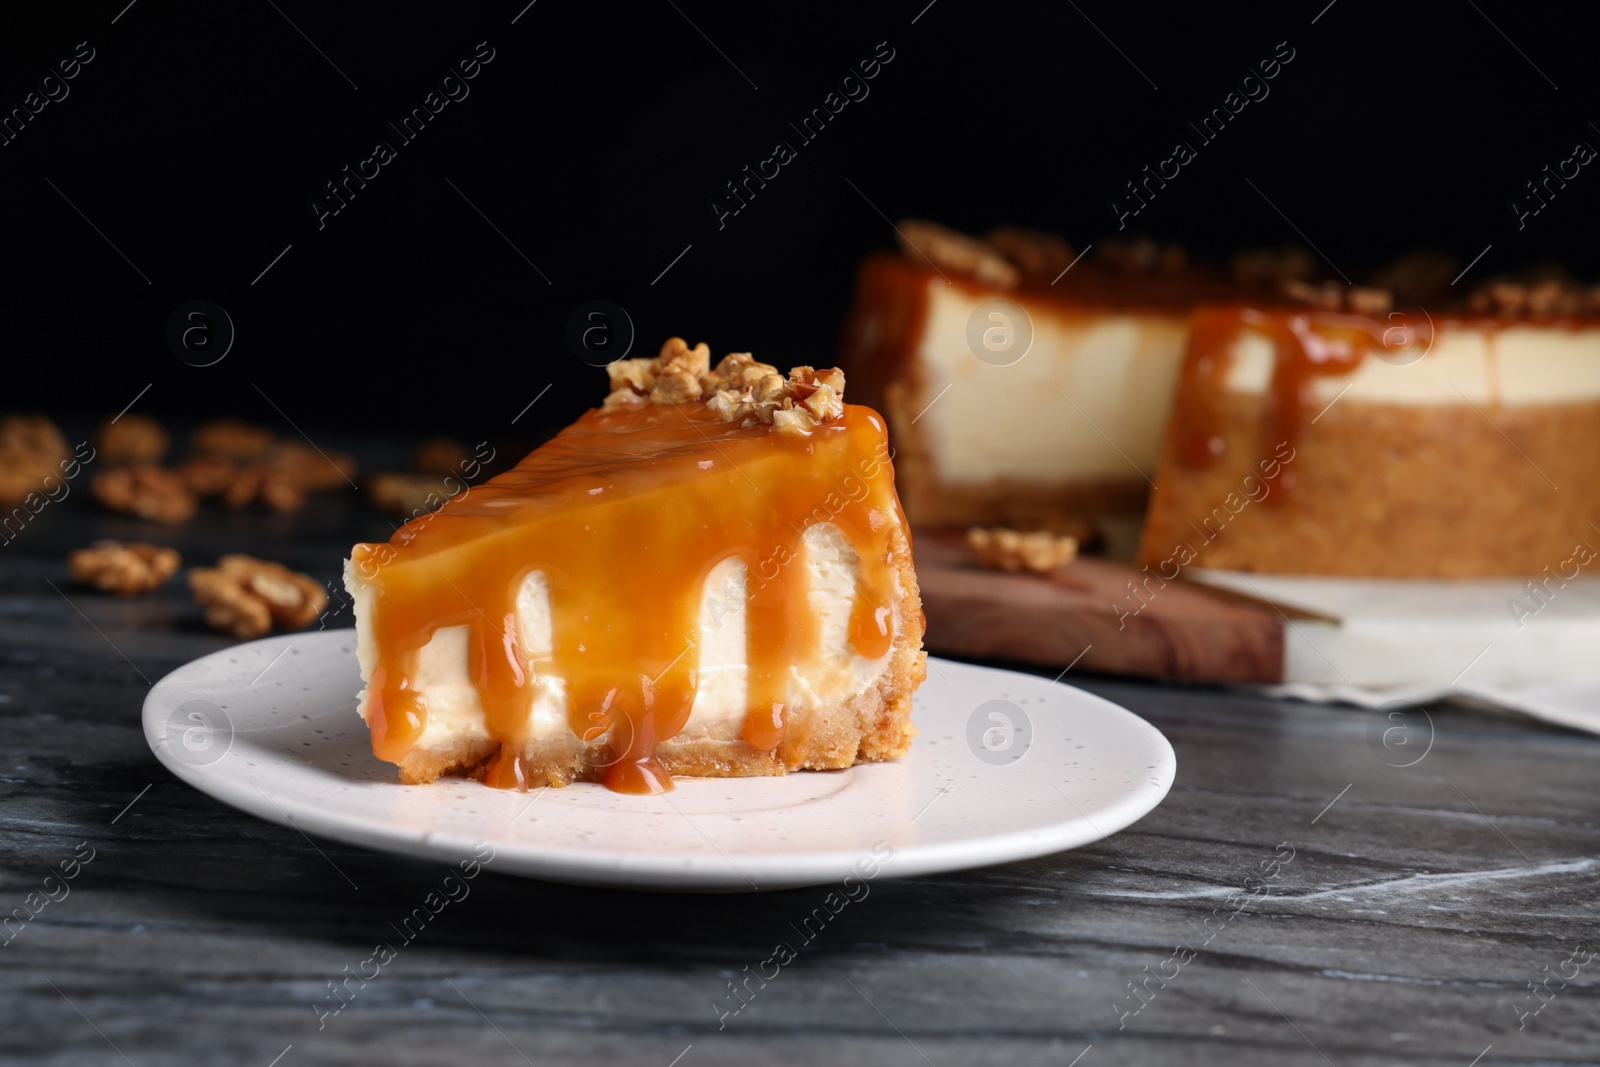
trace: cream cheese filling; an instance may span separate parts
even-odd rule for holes
[[[891,653],[869,660],[856,654],[848,639],[860,559],[841,530],[831,523],[815,523],[801,534],[803,549],[789,565],[807,568],[808,602],[819,627],[819,655],[815,663],[790,665],[787,689],[789,710],[796,714],[855,695],[872,686],[887,667]],[[714,565],[702,586],[697,645],[697,688],[689,719],[679,738],[738,739],[748,706],[745,621],[748,577],[743,561],[731,556]],[[483,708],[468,668],[468,626],[440,627],[418,653],[410,685],[425,701],[428,721],[416,744],[425,750],[488,737]],[[534,680],[527,736],[535,740],[572,739],[564,681],[555,672],[549,588],[545,574],[533,570],[524,579],[516,601],[519,641]],[[344,580],[354,602],[361,678],[367,684],[378,661],[370,624],[375,588],[361,579],[347,561]],[[358,697],[360,715],[366,718],[366,689]]]
[[[932,277],[928,283],[925,322],[915,360],[921,388],[912,405],[922,410],[917,419],[940,478],[950,484],[987,484],[998,477],[1045,484],[1134,478],[1130,463],[1149,477],[1155,472],[1187,339],[1185,314],[1067,312],[1044,302],[1015,298],[1032,328],[1032,344],[1021,359],[1003,366],[980,360],[968,343],[968,323],[989,296],[975,296]]]
[[[1323,405],[1342,395],[1342,400],[1420,406],[1478,404],[1530,405],[1600,399],[1600,328],[1575,329],[1530,325],[1484,330],[1440,325],[1431,347],[1399,348],[1386,359],[1371,353],[1349,374],[1314,377],[1312,384],[1316,401]],[[1260,396],[1268,391],[1275,362],[1274,343],[1263,334],[1246,329],[1233,344],[1225,388],[1231,393]]]

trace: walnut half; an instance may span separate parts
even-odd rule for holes
[[[137,464],[105,471],[96,475],[91,484],[91,491],[96,500],[109,509],[164,523],[179,523],[187,520],[195,514],[197,507],[196,498],[183,478],[176,473],[150,464]]]
[[[70,454],[66,442],[52,422],[43,416],[8,416],[0,419],[0,505],[7,508],[23,502],[28,495],[41,489],[48,477],[61,475]]]
[[[159,422],[151,417],[138,414],[124,414],[117,418],[103,423],[97,432],[96,445],[98,454],[109,463],[143,462],[158,463],[166,453],[169,443],[168,435]]]
[[[123,543],[112,540],[102,540],[87,548],[74,550],[68,557],[69,570],[74,580],[117,595],[133,595],[149,591],[159,586],[177,571],[181,563],[181,556],[173,549],[145,543]]]
[[[320,615],[327,603],[326,590],[312,579],[276,563],[236,554],[222,557],[215,568],[196,568],[189,572],[188,581],[195,598],[205,609],[205,622],[212,628],[239,638],[254,638],[266,634],[275,624],[286,630],[303,630]]]
[[[1004,527],[994,528],[971,527],[967,533],[967,540],[982,566],[1011,572],[1026,571],[1037,573],[1049,573],[1072,561],[1077,556],[1078,542],[1076,538],[1041,530],[1024,532]]]

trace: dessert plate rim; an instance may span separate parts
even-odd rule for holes
[[[221,649],[176,668],[151,687],[141,711],[146,741],[166,769],[201,792],[258,818],[350,845],[452,863],[493,852],[488,869],[552,882],[626,889],[704,892],[774,890],[840,882],[845,877],[909,877],[1029,859],[1094,843],[1126,828],[1161,804],[1177,771],[1174,750],[1160,731],[1132,712],[1090,692],[1033,675],[931,657],[912,718],[922,732],[901,760],[776,778],[682,779],[664,801],[690,830],[670,820],[658,832],[682,837],[680,851],[553,840],[574,822],[603,821],[632,809],[665,818],[658,798],[622,797],[586,783],[517,795],[457,778],[426,786],[404,786],[365,748],[367,731],[355,713],[354,687],[341,699],[336,670],[354,671],[354,629],[273,636]],[[971,738],[981,708],[953,695],[976,685],[1007,701],[1006,726],[1019,709],[1029,740],[1015,760],[983,759]],[[843,838],[872,823],[888,836],[867,849],[861,837],[848,847],[752,848],[750,843],[797,823],[828,836],[819,819],[838,819]],[[220,708],[212,697],[232,699],[235,710],[219,712],[227,745],[217,757],[183,751],[184,707]],[[449,822],[462,802],[514,814],[509,821],[468,831]],[[743,800],[776,799],[776,806],[685,812],[672,799],[718,803],[716,793]],[[1017,796],[1014,825],[963,834],[962,821],[1007,821],[1005,793],[1031,787],[1032,796]],[[1106,735],[1089,754],[1061,743],[1063,725]],[[263,710],[262,667],[280,672],[272,687],[290,708]],[[1108,763],[1092,778],[1067,772],[1066,755]],[[1026,816],[1035,802],[1055,803],[1041,782],[1071,808],[1054,817]],[[1090,784],[1112,773],[1129,775],[1113,796]],[[1030,716],[1020,705],[1045,703],[1073,713],[1070,722],[1052,710]],[[323,753],[329,725],[343,731],[344,749]],[[391,810],[411,805],[426,828]],[[551,793],[577,798],[583,802],[548,803]],[[514,835],[510,828],[546,802]],[[354,792],[353,809],[336,805]]]

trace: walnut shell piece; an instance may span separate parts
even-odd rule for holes
[[[205,622],[212,628],[239,638],[262,637],[275,625],[287,630],[302,630],[311,624],[326,608],[327,598],[324,588],[307,576],[290,570],[280,564],[240,554],[222,556],[215,568],[196,568],[189,571],[188,582],[196,601],[205,608]]]
[[[147,592],[159,586],[175,573],[181,565],[181,557],[175,549],[145,543],[124,543],[111,540],[102,540],[87,548],[75,550],[68,555],[69,570],[75,581],[109,592],[125,596]]]

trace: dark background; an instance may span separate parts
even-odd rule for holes
[[[1445,250],[1465,264],[1491,243],[1469,281],[1546,259],[1595,276],[1594,178],[1585,171],[1519,232],[1509,201],[1581,139],[1595,145],[1593,47],[1579,9],[1488,0],[1390,5],[1368,0],[1261,5],[1001,4],[954,0],[764,7],[681,0],[610,6],[563,0],[315,5],[299,0],[8,5],[0,19],[0,110],[8,112],[83,40],[97,56],[0,154],[6,268],[0,409],[95,417],[118,411],[149,383],[135,410],[184,419],[230,413],[277,426],[493,437],[553,382],[519,432],[563,423],[601,397],[605,379],[569,351],[565,324],[580,302],[605,297],[629,311],[644,355],[673,333],[782,364],[831,362],[859,257],[894,240],[886,217],[924,216],[977,232],[1005,222],[1056,230],[1080,248],[1115,231],[1110,199],[1183,137],[1200,152],[1136,220],[1136,230],[1217,257],[1247,245],[1307,241],[1351,275],[1420,246]],[[168,350],[165,325],[174,308],[197,297],[224,306],[238,331],[231,353],[214,367],[189,367]],[[1283,40],[1296,56],[1214,143],[1202,146],[1184,123],[1210,109]],[[483,40],[496,57],[414,142],[403,146],[383,123],[408,111]],[[801,144],[788,128],[885,40],[895,58],[813,143]],[[783,138],[799,157],[720,230],[708,203]],[[320,231],[309,202],[383,137],[398,156]]]

